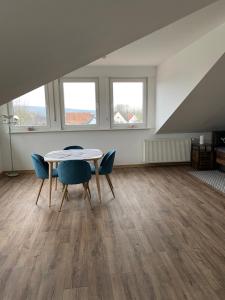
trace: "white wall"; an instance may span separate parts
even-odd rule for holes
[[[150,133],[154,130],[155,102],[155,89],[156,67],[95,67],[93,66],[80,69],[67,75],[66,77],[98,77],[99,81],[99,99],[101,112],[100,125],[102,130],[78,131],[64,131],[60,129],[61,124],[60,115],[60,104],[59,93],[55,92],[56,118],[56,122],[51,122],[52,127],[50,132],[36,132],[14,133],[12,139],[15,169],[21,170],[26,169],[32,169],[30,155],[34,152],[44,154],[52,150],[61,149],[68,145],[75,144],[81,145],[88,148],[101,148],[104,152],[115,147],[118,151],[116,159],[116,164],[134,164],[143,162],[143,143],[144,139],[149,137]],[[110,130],[110,118],[109,77],[146,77],[148,80],[147,89],[148,87],[148,111],[149,109],[148,127],[154,129],[140,130]],[[7,130],[5,126],[2,133],[3,149],[3,169],[6,170],[10,168],[9,146]],[[6,107],[4,105],[1,110],[5,112]],[[53,84],[58,85],[57,81]]]
[[[143,163],[143,149],[144,139],[156,137],[150,130],[117,130],[111,131],[95,131],[73,132],[59,132],[37,133],[27,133],[13,134],[12,139],[15,169],[20,170],[32,169],[31,161],[30,157],[31,153],[45,154],[50,151],[54,150],[63,149],[65,146],[73,144],[81,145],[86,148],[100,148],[105,152],[110,149],[113,148],[117,149],[117,152],[115,164],[119,165],[128,164],[139,164]],[[10,167],[8,139],[7,135],[4,135],[3,160],[3,169],[7,171]],[[177,134],[175,135],[157,135],[158,138],[169,137],[190,137],[199,136],[199,134]]]
[[[53,127],[55,131],[49,132],[36,132],[14,133],[12,137],[13,152],[15,169],[20,170],[32,169],[32,166],[30,157],[32,152],[44,154],[52,150],[61,149],[68,145],[75,144],[81,145],[88,148],[101,148],[104,152],[112,148],[117,148],[116,164],[122,165],[131,164],[138,164],[143,163],[143,149],[144,139],[155,137],[153,133],[154,129],[155,103],[155,80],[156,70],[152,67],[86,67],[68,75],[68,77],[99,77],[101,107],[103,111],[102,113],[105,118],[101,120],[104,130],[96,131],[59,131],[59,119]],[[109,130],[109,90],[108,77],[148,77],[148,108],[149,112],[148,129],[124,130]],[[10,167],[9,145],[7,129],[5,126],[1,136],[2,146],[2,155],[3,169],[7,171]],[[59,109],[59,99],[55,99],[57,111],[56,116],[60,118]],[[200,134],[186,134],[187,137],[198,136]],[[175,135],[177,137],[182,137],[185,135]],[[160,135],[159,138],[163,138],[166,135]],[[4,112],[5,107],[1,108]],[[173,134],[165,137],[174,136]]]
[[[178,108],[164,124],[158,132],[161,133],[171,133],[201,131],[205,131],[224,130],[225,126],[225,120],[224,116],[225,108],[225,88],[224,81],[225,59],[225,53],[207,74],[187,97],[184,101]]]
[[[156,129],[158,130],[168,119],[172,114],[185,99],[216,62],[221,57],[225,51],[225,23],[223,25],[212,31],[199,40],[183,50],[163,63],[158,67],[156,95],[157,99],[156,104]]]
[[[2,149],[1,140],[0,143],[0,174],[1,174],[3,170],[2,157]]]

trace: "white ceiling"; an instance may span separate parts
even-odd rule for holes
[[[225,1],[222,0],[200,10],[173,23],[165,27],[118,50],[113,52],[105,57],[98,60],[90,64],[91,65],[158,65],[170,57],[202,37],[202,36],[225,22]]]
[[[38,0],[34,1],[22,0],[1,0],[0,15],[0,105],[41,85],[58,78],[78,68],[88,64],[103,56],[163,27],[216,1],[212,0],[122,0]]]

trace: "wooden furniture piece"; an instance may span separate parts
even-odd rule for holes
[[[192,167],[198,170],[208,170],[213,169],[214,164],[213,161],[213,149],[212,144],[208,143],[203,144],[201,145],[197,142],[192,142],[191,149],[191,161]]]
[[[225,162],[225,131],[214,131],[212,134],[212,138],[214,157],[214,167],[217,168],[218,166],[223,168],[224,170]]]
[[[52,175],[53,165],[54,163],[58,163],[64,161],[72,160],[76,160],[93,161],[96,171],[96,182],[98,193],[98,197],[101,204],[101,195],[99,178],[98,165],[98,160],[102,158],[103,154],[101,150],[97,149],[72,149],[70,150],[63,150],[53,151],[48,153],[44,156],[44,160],[49,163],[49,207],[51,206],[51,202],[52,180]]]
[[[218,147],[214,149],[215,153],[214,151],[215,157],[215,168],[216,166],[216,165],[223,166],[224,168],[225,164],[225,147]]]

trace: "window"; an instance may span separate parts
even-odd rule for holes
[[[97,123],[97,80],[93,79],[77,80],[79,79],[73,79],[69,80],[63,80],[61,85],[62,89],[62,94],[64,109],[63,113],[64,125],[66,126],[83,127],[81,126],[90,127],[96,127]]]
[[[144,127],[146,122],[146,79],[111,79],[110,83],[111,91],[111,108],[112,110],[111,115],[111,119],[112,127],[118,127],[135,128]]]
[[[133,78],[111,78],[104,74],[99,77],[77,77],[64,77],[49,83],[11,101],[8,107],[4,106],[4,112],[18,116],[18,123],[13,128],[13,132],[40,131],[81,130],[90,130],[127,129],[146,128],[147,124],[147,110],[148,106],[147,95],[147,77]],[[149,98],[152,98],[151,92]]]
[[[16,126],[32,127],[37,126],[47,126],[47,120],[46,99],[46,95],[45,88],[46,87],[42,86],[22,96],[17,98],[12,101],[12,110],[14,115],[18,116],[18,122]]]

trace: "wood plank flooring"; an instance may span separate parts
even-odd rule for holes
[[[158,167],[154,168],[115,169],[112,176],[116,197],[114,200],[105,178],[101,178],[103,206],[99,208],[94,177],[91,183],[92,199],[95,210],[91,211],[88,203],[82,199],[83,189],[79,186],[69,187],[70,201],[65,201],[62,212],[58,213],[61,194],[61,185],[53,194],[52,208],[48,209],[48,184],[45,185],[37,207],[34,203],[38,188],[39,182],[34,175],[21,175],[16,178],[0,178],[0,299],[41,299],[57,299],[68,300],[72,299],[109,300],[155,299],[178,300],[186,299],[207,300],[225,299],[225,197],[188,175],[186,167]]]

